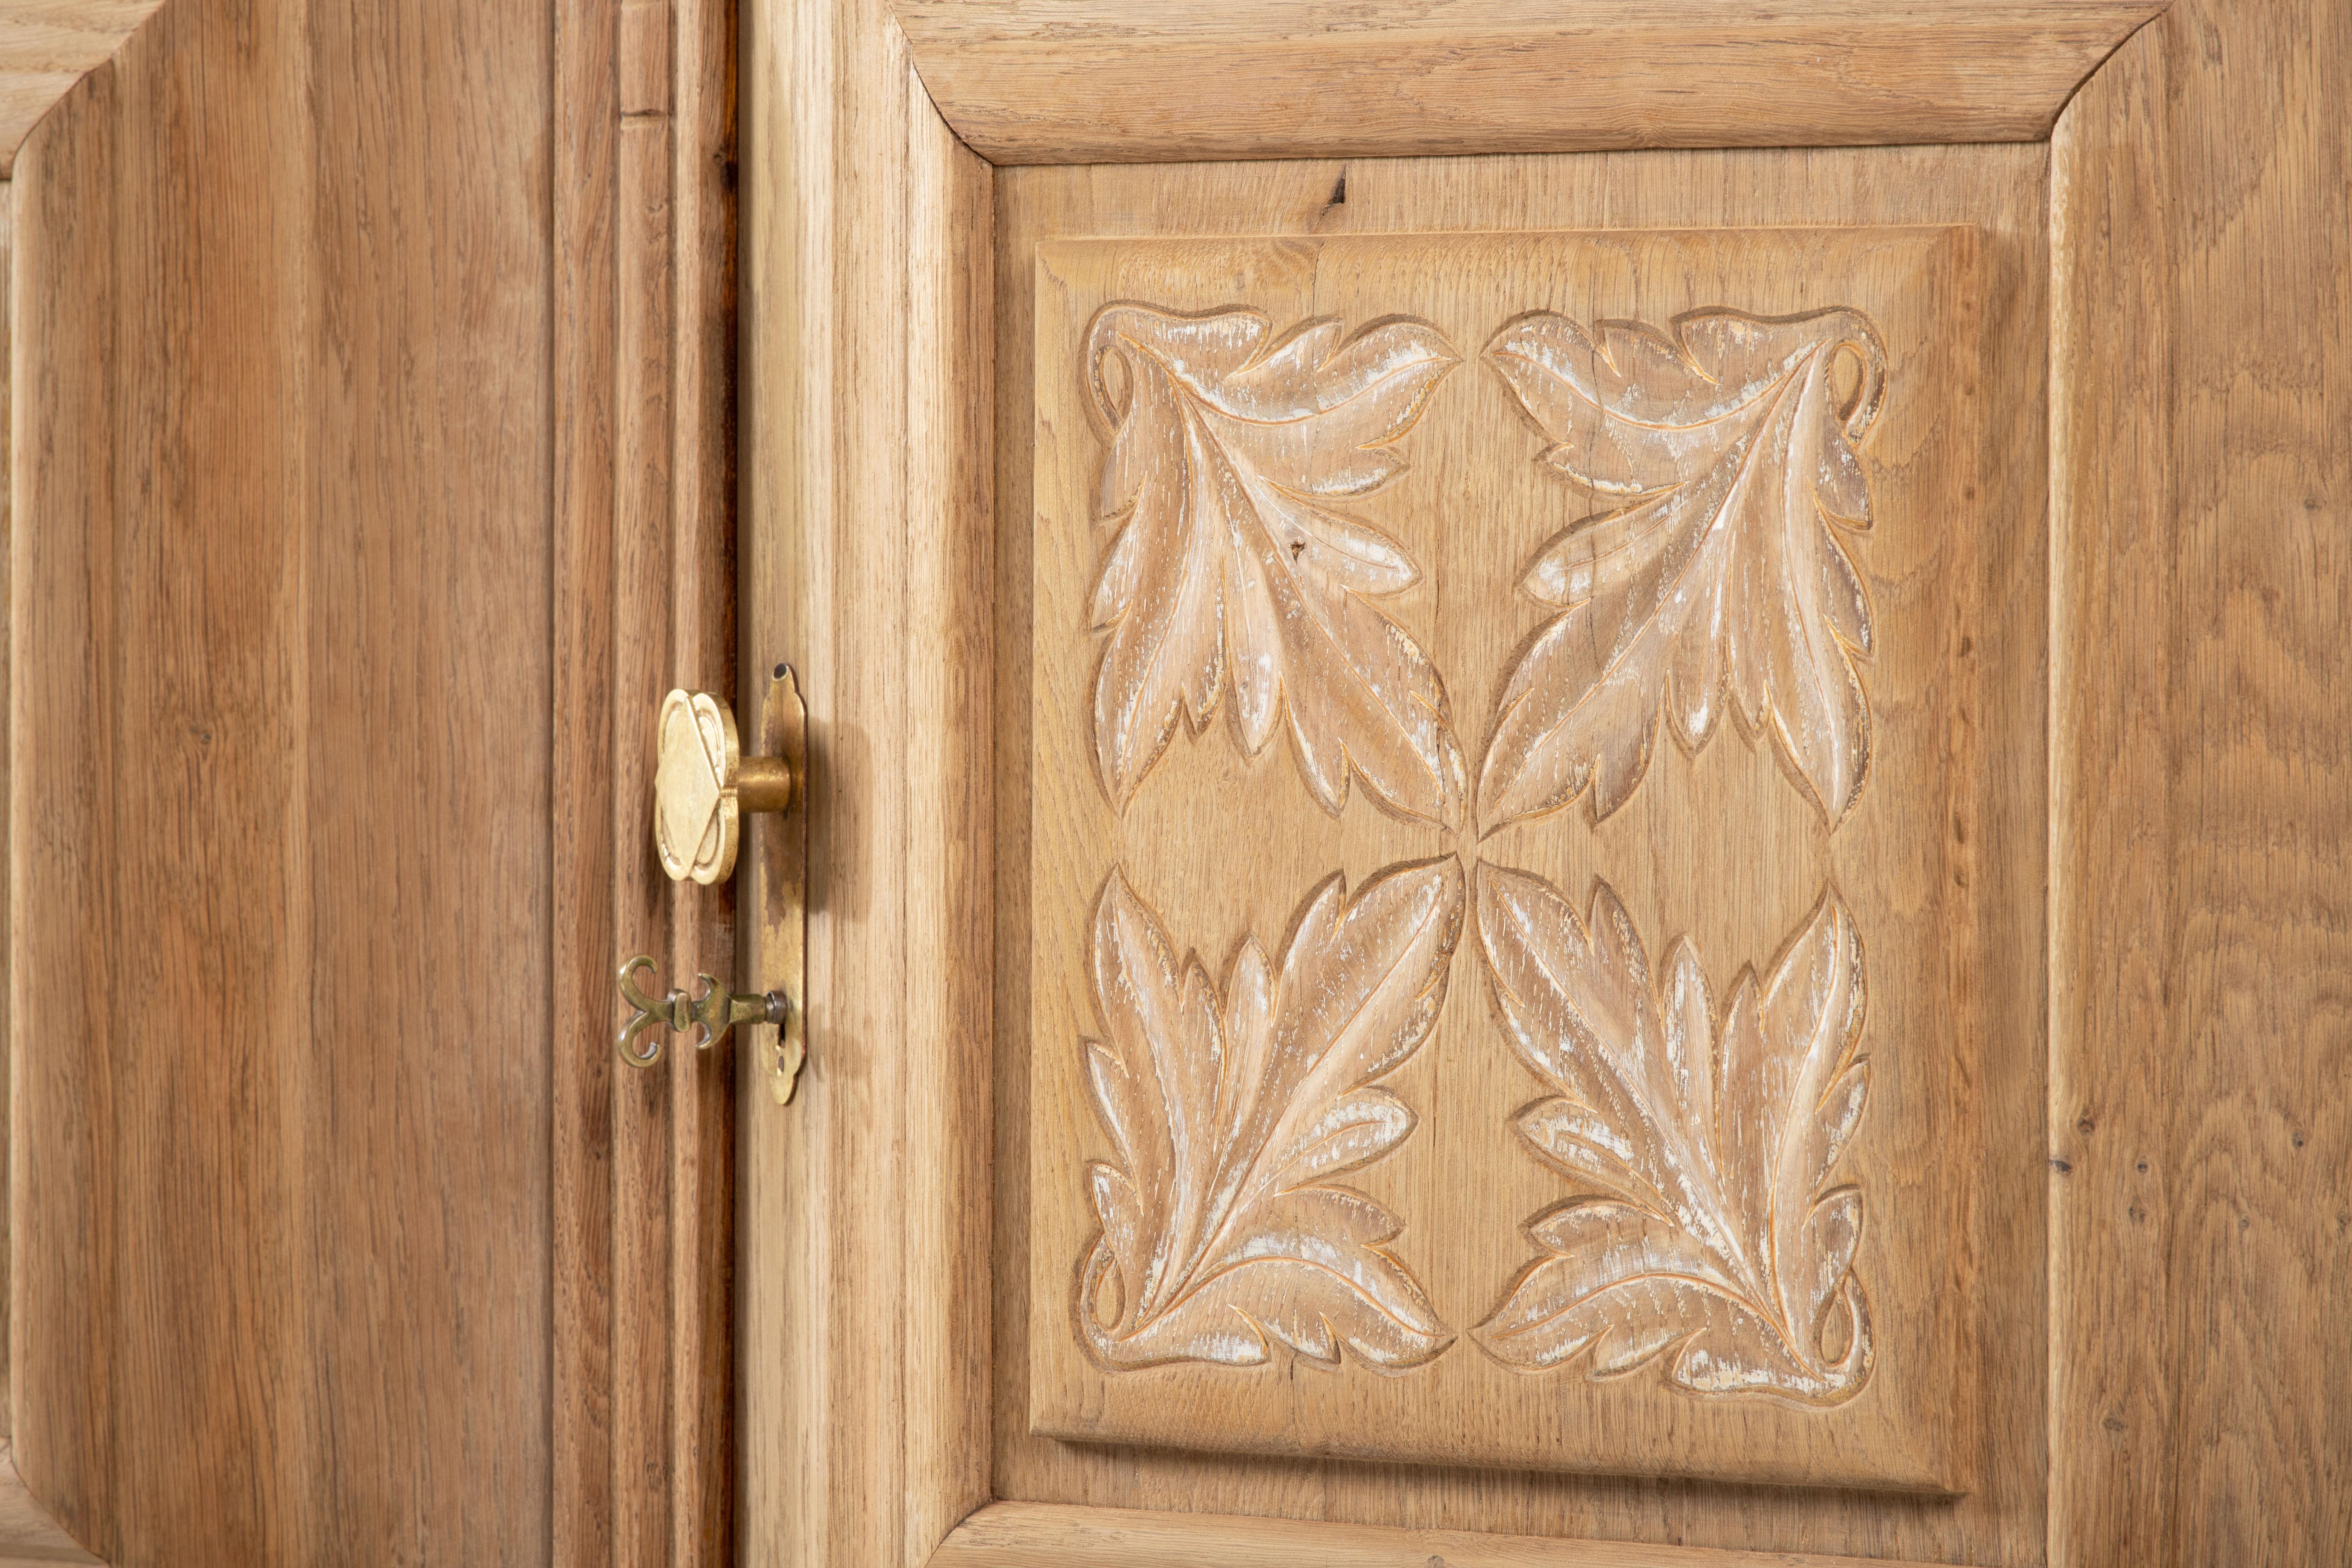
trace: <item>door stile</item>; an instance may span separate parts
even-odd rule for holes
[[[733,696],[733,37],[731,7],[708,0],[656,0],[573,7],[558,19],[555,199],[559,294],[552,348],[558,391],[555,731],[562,752],[554,850],[558,947],[569,959],[557,979],[554,1553],[564,1563],[717,1564],[732,1561],[733,1094],[730,1066],[679,1046],[649,1070],[620,1073],[613,1051],[618,959],[649,951],[674,984],[734,973],[734,908],[727,889],[670,884],[651,843],[653,721],[664,690],[683,684]]]
[[[2062,114],[2053,139],[2050,1007],[2050,1563],[2167,1562],[2168,1343],[2162,1315],[2149,1308],[2166,1298],[2169,1228],[2165,1112],[2172,1047],[2167,994],[2175,945],[2168,896],[2173,862],[2171,649],[2174,627],[2169,300],[2165,28],[2150,25],[2121,47]]]
[[[555,755],[551,772],[551,1552],[558,1562],[612,1563],[612,1301],[614,1058],[606,1037],[614,1012],[611,972],[616,941],[613,777],[618,732],[614,713],[614,255],[609,237],[613,216],[618,5],[584,4],[558,10],[553,41],[552,331],[554,658],[551,673]]]
[[[940,1537],[987,1498],[987,1113],[991,1039],[990,407],[970,389],[990,384],[989,168],[953,140],[925,96],[886,7],[762,0],[745,11],[744,137],[747,166],[763,172],[746,190],[742,353],[747,463],[742,473],[744,679],[787,659],[803,673],[811,712],[811,879],[808,948],[811,1057],[795,1102],[781,1110],[748,1084],[740,1092],[742,1210],[761,1219],[742,1232],[741,1397],[746,1561],[923,1563]]]
[[[908,516],[917,544],[908,552],[909,712],[929,717],[907,761],[913,777],[909,841],[918,886],[939,891],[909,900],[909,951],[943,955],[939,966],[911,971],[907,1039],[917,1082],[907,1101],[910,1149],[908,1258],[935,1281],[909,1297],[910,1384],[922,1395],[907,1429],[910,1472],[934,1479],[916,1489],[908,1537],[928,1550],[989,1497],[991,1188],[988,1164],[995,1039],[995,735],[1000,618],[995,612],[992,169],[959,141],[935,111],[910,66],[907,73],[909,150],[908,453]]]
[[[2352,1406],[2339,1305],[2352,1297],[2352,1110],[2341,977],[2352,967],[2352,921],[2342,896],[2352,864],[2352,698],[2344,681],[2343,627],[2352,614],[2352,453],[2342,437],[2352,402],[2352,140],[2335,101],[2352,51],[2352,15],[2329,0],[2178,0],[2086,86],[2061,125],[2055,199],[2066,405],[2055,468],[2071,502],[2059,515],[2069,625],[2053,676],[2066,759],[2052,782],[2070,838],[2055,842],[2053,1135],[2054,1360],[2066,1363],[2052,1411],[2053,1564],[2336,1561],[2352,1535]]]

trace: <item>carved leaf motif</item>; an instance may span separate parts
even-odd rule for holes
[[[1541,1251],[1473,1337],[1505,1363],[1534,1372],[1588,1356],[1588,1376],[1622,1374],[1669,1352],[1667,1379],[1696,1394],[1757,1392],[1818,1405],[1849,1399],[1870,1375],[1873,1352],[1866,1296],[1852,1268],[1864,1221],[1860,1189],[1831,1179],[1865,1106],[1868,1064],[1855,1056],[1865,1016],[1864,956],[1852,920],[1833,893],[1826,895],[1767,983],[1743,969],[1718,1029],[1706,982],[1689,943],[1677,942],[1657,974],[1614,892],[1598,884],[1587,924],[1556,889],[1537,876],[1482,867],[1478,879],[1479,932],[1498,1010],[1517,1053],[1556,1093],[1519,1111],[1516,1130],[1538,1158],[1586,1191],[1534,1218],[1526,1232]]]
[[[1334,816],[1344,807],[1351,770],[1394,812],[1455,826],[1466,782],[1442,681],[1423,648],[1368,601],[1409,588],[1420,572],[1395,540],[1323,504],[1378,490],[1405,466],[1391,447],[1416,423],[1433,386],[1459,360],[1433,327],[1403,319],[1377,321],[1349,340],[1335,319],[1312,320],[1276,342],[1262,312],[1238,309],[1190,317],[1132,303],[1102,309],[1088,328],[1087,366],[1095,404],[1111,430],[1097,512],[1118,524],[1092,597],[1090,626],[1109,634],[1096,686],[1093,719],[1098,771],[1112,799],[1123,807],[1170,740],[1181,709],[1197,732],[1231,689],[1235,734],[1247,755],[1259,755],[1286,710],[1297,759],[1317,800]]]
[[[1869,599],[1839,536],[1870,526],[1868,485],[1853,447],[1872,425],[1885,393],[1885,353],[1874,327],[1857,311],[1836,310],[1777,321],[1713,310],[1678,318],[1671,338],[1634,323],[1599,322],[1590,329],[1553,313],[1528,314],[1505,328],[1486,353],[1551,445],[1541,458],[1612,510],[1567,530],[1539,552],[1522,582],[1532,596],[1562,611],[1536,634],[1507,679],[1477,788],[1480,820],[1488,828],[1567,805],[1591,787],[1596,818],[1613,813],[1644,776],[1664,710],[1693,752],[1706,745],[1728,705],[1752,734],[1770,731],[1832,826],[1849,812],[1867,775],[1871,715],[1852,656],[1873,651]],[[1849,353],[1860,365],[1850,404],[1839,398],[1834,367]]]
[[[1337,874],[1309,895],[1276,973],[1254,937],[1237,951],[1222,999],[1196,957],[1179,968],[1165,931],[1114,870],[1097,908],[1092,952],[1095,988],[1108,1038],[1086,1042],[1095,1101],[1119,1158],[1088,1167],[1101,1234],[1080,1269],[1076,1315],[1086,1341],[1105,1364],[1118,1369],[1183,1360],[1259,1365],[1276,1340],[1316,1363],[1337,1364],[1341,1343],[1375,1370],[1402,1370],[1427,1362],[1453,1341],[1418,1285],[1386,1248],[1402,1227],[1372,1198],[1326,1179],[1383,1156],[1412,1132],[1414,1112],[1375,1080],[1396,1069],[1423,1042],[1439,1012],[1465,908],[1461,865],[1451,858],[1396,868],[1368,883],[1352,901]]]

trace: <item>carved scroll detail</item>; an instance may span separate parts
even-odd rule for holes
[[[1718,1028],[1706,982],[1688,942],[1677,942],[1656,976],[1625,910],[1606,884],[1597,884],[1588,925],[1552,885],[1530,874],[1481,868],[1477,890],[1479,931],[1498,1013],[1518,1054],[1557,1093],[1518,1111],[1516,1131],[1540,1161],[1588,1192],[1535,1216],[1525,1233],[1541,1249],[1472,1338],[1506,1364],[1534,1373],[1584,1358],[1589,1377],[1626,1373],[1662,1355],[1669,1383],[1696,1394],[1759,1393],[1816,1406],[1840,1403],[1860,1391],[1874,1364],[1868,1302],[1853,1266],[1864,1219],[1861,1190],[1829,1182],[1865,1107],[1868,1064],[1856,1057],[1865,1014],[1864,956],[1852,920],[1834,893],[1827,894],[1765,984],[1743,969]]]
[[[1562,611],[1533,637],[1507,679],[1478,784],[1478,818],[1486,828],[1565,806],[1591,787],[1596,818],[1620,807],[1645,774],[1663,708],[1692,751],[1705,747],[1727,705],[1752,734],[1769,730],[1832,826],[1850,811],[1867,776],[1871,714],[1852,657],[1873,649],[1869,599],[1839,535],[1869,527],[1871,500],[1854,446],[1872,426],[1886,388],[1885,351],[1874,324],[1853,310],[1773,320],[1714,310],[1678,317],[1670,336],[1638,324],[1601,321],[1589,329],[1556,313],[1531,313],[1506,326],[1485,352],[1550,444],[1541,459],[1614,510],[1570,528],[1538,552],[1522,581],[1532,596]],[[1858,362],[1857,386],[1842,400],[1834,370],[1844,354]]]
[[[1108,794],[1122,809],[1170,740],[1181,708],[1197,732],[1231,689],[1235,734],[1246,755],[1260,754],[1286,710],[1297,760],[1316,799],[1334,816],[1345,805],[1351,770],[1393,812],[1454,827],[1461,821],[1465,773],[1441,679],[1422,647],[1367,601],[1411,587],[1420,571],[1395,540],[1323,504],[1378,490],[1405,466],[1391,447],[1416,424],[1433,387],[1459,360],[1433,326],[1407,320],[1379,321],[1348,340],[1337,320],[1310,320],[1276,342],[1262,312],[1240,308],[1189,317],[1135,303],[1098,310],[1087,331],[1087,372],[1095,405],[1109,430],[1097,514],[1118,524],[1091,599],[1090,626],[1109,635],[1096,684],[1093,720],[1097,766]]]
[[[1086,1045],[1095,1103],[1118,1149],[1119,1163],[1094,1163],[1088,1173],[1101,1234],[1079,1268],[1075,1313],[1083,1342],[1111,1370],[1191,1360],[1251,1366],[1267,1362],[1275,1341],[1316,1364],[1337,1365],[1342,1343],[1374,1370],[1400,1371],[1426,1363],[1453,1342],[1418,1284],[1386,1248],[1402,1226],[1370,1196],[1326,1179],[1388,1154],[1413,1131],[1415,1113],[1376,1080],[1400,1067],[1424,1041],[1440,1010],[1464,912],[1464,874],[1450,858],[1396,868],[1371,880],[1350,900],[1340,875],[1322,882],[1304,905],[1276,974],[1254,937],[1235,953],[1222,999],[1196,957],[1179,969],[1165,931],[1114,870],[1097,906],[1092,949],[1095,990],[1108,1039]]]

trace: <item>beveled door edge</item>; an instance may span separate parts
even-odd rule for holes
[[[47,16],[14,24],[0,43],[0,75],[9,79],[12,91],[0,117],[0,182],[13,181],[16,155],[32,129],[86,77],[108,63],[155,14],[163,0],[79,0],[79,4],[50,7]],[[15,1458],[12,1440],[0,1439],[0,1568],[20,1563],[104,1564],[69,1535],[25,1481]],[[0,1386],[13,1402],[24,1382],[12,1328],[8,1344],[0,1348],[5,1362]],[[2,1246],[16,1249],[28,1232],[13,1213]],[[21,1108],[11,1103],[8,1148],[11,1152],[24,1142],[15,1121]],[[11,1257],[7,1279],[13,1292],[26,1273]],[[25,1195],[22,1183],[11,1182],[6,1200],[13,1209]],[[15,232],[13,185],[3,186],[10,191],[5,233]],[[0,300],[0,310],[13,310],[13,281]],[[11,1302],[11,1323],[21,1310]],[[0,279],[9,279],[9,269],[0,266]],[[0,482],[14,483],[1,468]],[[37,93],[23,89],[37,83]]]
[[[16,1568],[20,1564],[68,1564],[89,1568],[107,1568],[102,1560],[85,1550],[60,1527],[26,1485],[16,1465],[12,1445],[0,1439],[0,1568]]]
[[[32,127],[85,76],[112,58],[130,37],[147,22],[163,0],[73,0],[67,4],[44,4],[37,16],[12,16],[0,37],[0,76],[8,82],[8,91],[0,103],[0,182],[12,177],[16,155]]]

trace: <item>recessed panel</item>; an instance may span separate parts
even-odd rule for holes
[[[1953,1413],[1975,1344],[1967,1181],[1978,1167],[1969,803],[1975,795],[1976,307],[1973,232],[1959,227],[1050,242],[1036,259],[1030,1418],[1036,1431],[1078,1441],[1942,1490],[1966,1488]]]

